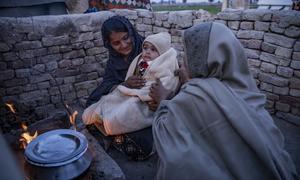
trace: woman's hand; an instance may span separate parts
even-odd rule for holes
[[[134,88],[138,89],[142,88],[145,84],[146,83],[145,79],[140,76],[131,76],[122,84],[125,86],[129,88]]]
[[[157,79],[156,82],[151,85],[150,90],[149,96],[153,99],[153,101],[157,103],[158,106],[162,100],[168,99],[172,98],[173,94],[173,91],[169,90],[164,87],[159,79]]]
[[[147,104],[150,110],[152,111],[156,111],[156,109],[157,109],[159,104],[157,102],[153,101],[148,101]]]

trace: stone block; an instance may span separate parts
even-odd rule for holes
[[[268,43],[264,42],[262,42],[261,47],[262,50],[269,53],[274,53],[276,49],[278,46]]]
[[[52,95],[56,95],[60,94],[59,89],[58,87],[50,87],[49,89],[49,93],[52,97]]]
[[[6,95],[17,95],[23,92],[23,87],[21,86],[14,86],[16,87],[11,87],[6,89]]]
[[[94,48],[87,49],[86,52],[87,56],[91,56],[99,54],[104,52],[107,51],[104,47],[92,47]]]
[[[35,90],[37,91],[33,91],[20,94],[20,99],[25,101],[26,100],[30,100],[35,101],[39,99],[43,99],[43,97],[48,97],[49,95],[47,90]]]
[[[48,36],[42,38],[42,42],[43,46],[51,46],[64,45],[69,43],[69,37],[66,35],[62,36],[58,36],[54,37],[55,36],[50,36],[46,37]]]
[[[78,98],[82,97],[87,96],[89,95],[87,91],[88,90],[79,90],[81,91],[77,91],[76,96]]]
[[[282,35],[280,35],[272,33],[265,33],[264,37],[264,41],[269,43],[277,45],[288,48],[292,48],[294,43],[295,43],[295,39],[289,38]]]
[[[300,78],[297,78],[295,77],[290,79],[290,83],[289,87],[293,89],[297,89],[300,90]]]
[[[293,60],[297,60],[300,61],[300,52],[293,52],[292,60],[293,58]]]
[[[289,112],[290,110],[290,105],[285,103],[277,102],[276,101],[275,109],[283,112]]]
[[[262,62],[260,68],[262,71],[269,73],[275,73],[276,71],[276,66],[275,65],[270,63]]]
[[[280,95],[288,95],[289,93],[289,88],[287,87],[281,87],[273,86],[273,93]]]
[[[16,50],[22,50],[33,49],[37,49],[42,47],[42,45],[40,41],[23,41],[19,43],[16,43],[15,46]]]
[[[57,95],[53,95],[49,98],[51,98],[51,102],[52,104],[59,103],[62,101],[61,96]]]
[[[242,19],[244,20],[251,21],[270,21],[271,19],[271,14],[272,14],[269,10],[257,9],[250,9],[243,11],[242,15]]]
[[[281,56],[287,58],[291,58],[292,53],[292,49],[285,48],[281,47],[277,47],[275,51],[275,55]]]
[[[233,30],[239,30],[240,22],[241,21],[228,21],[228,27]]]
[[[20,50],[19,53],[19,57],[22,59],[28,59],[36,57],[35,56],[35,50]]]
[[[87,63],[89,64],[84,64],[80,66],[80,71],[83,73],[87,73],[91,72],[96,71],[101,68],[101,65],[98,63]]]
[[[256,59],[250,59],[249,57],[248,61],[248,65],[251,67],[260,67],[261,63],[261,61]]]
[[[260,49],[261,47],[262,42],[261,40],[251,39],[247,40],[249,39],[240,39],[241,44],[242,43],[245,48],[256,49]]]
[[[299,70],[300,68],[300,61],[291,61],[291,65],[290,66],[295,69]]]
[[[40,90],[50,88],[50,84],[49,81],[45,81],[45,82],[38,83],[37,85]]]
[[[46,65],[46,71],[50,72],[57,69],[58,68],[58,64],[57,61],[52,61],[48,62],[44,65]]]
[[[268,62],[281,66],[289,66],[289,65],[291,61],[290,59],[285,58],[276,56],[276,55],[263,52],[262,52],[260,56],[260,59],[263,61]]]
[[[241,22],[240,27],[242,30],[253,30],[254,28],[254,23],[252,22]]]
[[[143,32],[148,31],[152,31],[152,26],[151,25],[141,24],[137,24],[136,27],[137,30],[140,31],[145,31]]]
[[[41,40],[42,36],[42,35],[35,32],[30,32],[30,34],[29,32],[27,36],[28,40],[32,41],[37,40]]]
[[[283,87],[287,87],[289,82],[289,80],[285,78],[280,77],[272,74],[262,73],[260,73],[259,76],[259,80],[263,82],[270,83],[277,86]]]
[[[34,66],[33,66],[32,70],[32,74],[35,75],[39,74],[44,73],[46,68],[45,64],[38,64]]]
[[[59,47],[59,52],[63,53],[72,51],[72,47],[68,45],[62,45],[60,46]]]
[[[164,28],[170,28],[171,26],[171,25],[168,21],[164,21],[162,25]]]
[[[74,86],[76,90],[77,91],[89,89],[94,89],[97,85],[97,81],[95,80],[88,80],[90,81],[79,82],[81,83],[76,83]]]
[[[277,69],[277,74],[281,76],[289,78],[293,76],[293,69],[288,67],[286,67],[278,66]]]
[[[254,24],[254,30],[261,31],[268,31],[270,26],[270,24],[271,23],[267,22],[256,21]]]
[[[295,26],[292,26],[288,27],[286,30],[285,28],[284,34],[289,37],[296,38],[300,37],[300,28]]]
[[[272,92],[273,92],[273,85],[269,84],[270,83],[261,82],[260,85],[260,89],[265,91]]]
[[[162,26],[162,21],[158,20],[155,20],[154,23],[155,26]]]
[[[10,48],[7,44],[0,42],[0,52],[6,52],[10,50]]]
[[[67,84],[71,84],[75,82],[76,82],[75,76],[71,76],[67,77],[62,78],[64,79],[64,83]]]
[[[43,56],[48,54],[47,48],[42,48],[38,49],[35,49],[33,53],[35,57],[38,57]]]
[[[291,96],[300,97],[300,90],[298,89],[290,89],[290,92],[289,93]]]
[[[183,10],[185,11],[173,11],[169,12],[169,14],[168,23],[173,24],[178,28],[180,29],[185,28],[191,27],[193,24],[193,19],[194,19],[193,15],[193,11],[187,10]]]
[[[60,54],[52,54],[48,55],[40,57],[37,58],[37,63],[39,64],[46,63],[54,61],[60,61],[62,59],[62,55]]]
[[[275,93],[265,92],[267,99],[273,100],[274,101],[278,101],[279,99],[279,95],[273,94]]]
[[[7,53],[2,53],[4,60],[5,61],[16,61],[14,60],[19,59],[19,56],[18,58],[15,52],[5,52]]]
[[[278,24],[276,22],[272,22],[270,26],[270,31],[278,34],[283,34],[285,30],[284,28],[280,28]]]
[[[217,14],[217,18],[215,19],[226,20],[241,20],[242,18],[242,11],[223,11]]]
[[[153,26],[153,33],[166,32],[170,31],[169,30],[165,28]]]
[[[169,12],[157,11],[158,12],[153,12],[154,18],[156,20],[160,21],[164,21],[168,20],[169,14]]]
[[[95,63],[96,61],[96,60],[95,56],[86,56],[85,58],[84,56],[84,61],[87,63],[92,64],[90,63]]]
[[[67,59],[65,59],[58,62],[58,67],[60,68],[64,68],[71,67],[72,63],[72,61]]]
[[[85,53],[83,49],[79,50],[74,50],[70,52],[64,53],[63,55],[63,59],[71,59],[75,58],[84,57],[85,55]]]
[[[17,79],[18,78],[25,78],[30,76],[31,74],[31,70],[29,69],[16,69],[15,71]],[[0,76],[1,79],[1,75]],[[0,73],[1,74],[1,71]]]
[[[134,20],[138,18],[137,11],[133,10],[123,9],[114,9],[111,11],[115,12],[116,15],[124,16],[128,18],[130,20]]]
[[[150,11],[145,9],[137,9],[136,12],[137,10],[137,14],[139,17],[148,18],[152,18],[153,16],[153,12]]]
[[[52,78],[50,74],[42,74],[40,75],[31,76],[30,79],[30,83],[37,83],[47,81],[51,79]]]
[[[246,48],[244,48],[245,53],[248,58],[255,59],[259,59],[260,55],[260,51]]]
[[[92,72],[87,74],[88,80],[94,80],[98,78],[98,73],[96,72]]]
[[[143,18],[142,23],[149,25],[153,24],[152,23],[152,19],[150,18]]]
[[[48,54],[56,54],[60,52],[59,46],[51,46],[53,47],[48,47]]]
[[[237,36],[238,38],[247,39],[263,39],[264,34],[265,33],[261,31],[249,30],[240,30],[237,32]]]
[[[7,80],[9,80],[15,77],[15,73],[14,70],[7,70],[3,71],[0,71],[0,81]]]
[[[88,41],[84,42],[84,46],[83,44],[84,49],[87,49],[95,47],[94,46],[94,45],[93,41]]]
[[[84,59],[82,58],[78,58],[76,59],[72,59],[71,63],[73,64],[71,65],[77,66],[82,65],[84,63]]]
[[[87,32],[85,33],[80,33],[79,36],[72,38],[70,40],[71,43],[76,43],[80,42],[93,40],[94,38],[93,32]]]
[[[0,71],[6,70],[7,68],[7,63],[5,62],[0,62]]]
[[[300,52],[300,41],[297,41],[294,45],[294,49],[293,47],[294,51]]]

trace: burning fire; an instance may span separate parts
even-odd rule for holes
[[[75,122],[76,118],[76,117],[78,113],[77,111],[74,111],[72,115],[69,116],[70,122],[76,131],[76,120]]]
[[[72,111],[70,110],[68,104],[65,104],[66,107],[68,111],[69,115],[69,120],[72,125],[74,129],[75,131],[76,129],[76,116],[78,115],[78,111],[75,111],[71,114]]]
[[[32,137],[31,135],[30,135],[28,131],[28,127],[26,126],[24,122],[23,123],[22,121],[21,126],[24,132],[22,133],[20,138],[19,140],[21,143],[21,148],[25,149],[28,144],[34,139],[38,136],[37,130]],[[13,104],[9,103],[6,103],[6,105],[14,115],[17,119],[19,119],[17,115],[16,116],[16,111]]]
[[[28,144],[38,136],[37,130],[32,137],[31,135],[30,135],[28,131],[28,127],[24,124],[26,123],[22,123],[21,125],[23,130],[25,131],[21,134],[21,137],[19,141],[21,142],[21,145],[24,150]]]
[[[16,114],[15,108],[14,108],[13,104],[7,103],[6,104],[6,105],[10,110],[13,114]]]

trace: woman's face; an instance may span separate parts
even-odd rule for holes
[[[113,49],[120,54],[126,57],[131,53],[132,49],[132,41],[128,34],[128,32],[114,32],[114,31],[110,34],[109,38],[110,40],[110,44]]]

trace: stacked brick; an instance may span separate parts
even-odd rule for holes
[[[300,13],[296,11],[281,11],[259,10],[247,10],[245,11],[229,10],[219,13],[217,16],[216,21],[227,25],[235,34],[245,48],[245,51],[248,58],[248,63],[251,71],[257,82],[257,84],[261,91],[266,94],[267,100],[266,108],[273,114],[277,116],[288,120],[298,124],[300,123]]]

